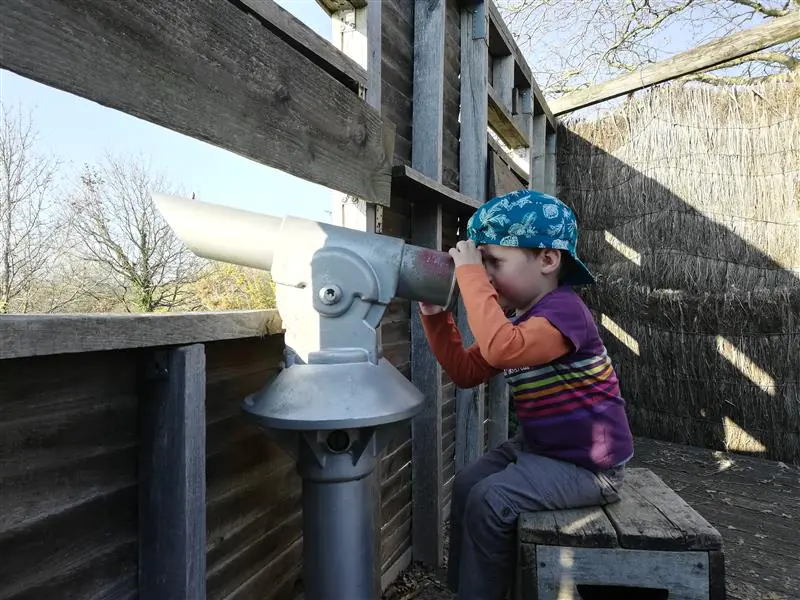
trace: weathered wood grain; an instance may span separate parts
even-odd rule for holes
[[[265,336],[282,333],[282,325],[277,310],[264,311],[240,311],[209,313],[108,314],[42,315],[5,315],[0,320],[0,359],[59,354],[198,343],[220,340]]]
[[[100,597],[127,598],[136,593],[137,535],[136,364],[133,352],[115,352],[33,358],[0,361],[0,558],[0,598],[48,600]]]
[[[618,547],[617,534],[607,516],[599,506],[583,508],[525,513],[520,516],[518,523],[518,543],[578,547]]]
[[[336,79],[358,94],[359,86],[367,88],[367,72],[359,64],[343,53],[305,24],[272,0],[236,0],[260,17],[266,25],[276,32],[283,40]]]
[[[440,521],[442,496],[442,429],[441,406],[442,402],[441,377],[441,367],[430,349],[424,330],[418,303],[413,303],[411,318],[411,380],[424,396],[424,408],[412,419],[413,460],[412,464],[413,480],[413,553],[416,560],[424,564],[439,567],[443,558],[443,534]],[[441,250],[442,230],[442,208],[440,203],[417,202],[413,207],[412,220],[412,240],[415,245]]]
[[[412,160],[412,167],[429,178],[440,183],[442,179],[442,156],[444,109],[445,16],[446,0],[416,0],[414,7],[413,117]]]
[[[215,145],[302,178],[374,202],[388,204],[394,139],[393,126],[381,120],[381,114],[278,36],[259,19],[231,3],[212,0],[175,0],[166,4],[158,0],[117,1],[89,0],[79,3],[66,3],[55,0],[5,0],[0,6],[0,66],[37,81],[67,91]]]
[[[204,598],[206,594],[206,491],[205,351],[202,343],[152,353],[143,360],[143,388],[140,396],[139,493],[139,593],[142,597],[164,600],[175,598]]]
[[[648,550],[716,550],[721,548],[721,535],[709,523],[648,469],[626,468],[625,482],[620,493],[620,501],[606,506],[605,511],[617,532],[620,545],[625,548]]]

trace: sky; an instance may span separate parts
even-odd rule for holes
[[[144,156],[155,170],[165,173],[168,179],[178,187],[195,193],[200,200],[279,216],[292,215],[329,223],[332,194],[329,189],[292,176],[217,147],[68,93],[32,81],[5,70],[0,70],[0,102],[12,108],[20,106],[25,113],[32,110],[41,150],[65,161],[59,176],[63,181],[85,164],[97,163],[107,151],[116,154]],[[280,4],[320,35],[330,41],[332,28],[331,19],[314,0],[276,0]]]

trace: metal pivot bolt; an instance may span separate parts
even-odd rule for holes
[[[319,292],[319,297],[321,302],[326,305],[332,305],[337,303],[341,298],[341,289],[334,284],[330,284],[321,288]]]

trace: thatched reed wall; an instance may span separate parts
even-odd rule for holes
[[[775,459],[800,463],[800,134],[800,81],[781,81],[739,90],[672,84],[638,95],[612,114],[594,121],[578,120],[563,123],[559,135],[559,195],[576,210],[581,228],[579,250],[600,278],[600,285],[584,294],[604,328],[602,332],[618,370],[635,434],[721,449],[759,453]]]

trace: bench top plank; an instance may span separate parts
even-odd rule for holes
[[[564,510],[525,513],[520,516],[518,528],[518,538],[520,543],[526,543],[578,547],[612,548],[617,546],[617,534],[607,516],[599,506]]]
[[[592,507],[525,513],[520,516],[518,527],[518,539],[520,543],[530,544],[595,548],[621,548],[644,550],[678,551],[691,550],[719,550],[722,546],[722,538],[718,531],[652,472],[642,468],[628,468],[626,472],[619,502],[602,507]]]
[[[626,471],[620,502],[605,506],[604,510],[617,533],[620,546],[631,549],[654,550],[716,550],[721,548],[722,536],[699,514],[653,473],[647,469],[631,468]]]

